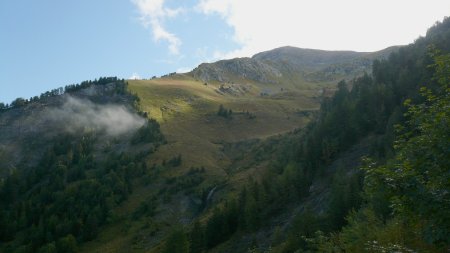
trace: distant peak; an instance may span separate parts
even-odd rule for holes
[[[218,61],[214,63],[205,63],[201,64],[191,72],[192,76],[205,82],[209,81],[230,82],[234,81],[251,80],[261,83],[280,83],[285,75],[294,75],[288,78],[292,82],[296,83],[300,82],[297,75],[302,75],[308,72],[317,72],[319,76],[325,75],[327,80],[333,80],[343,73],[349,76],[353,76],[365,71],[370,71],[371,62],[373,59],[384,58],[398,47],[392,47],[379,51],[370,53],[366,52],[344,51],[331,51],[316,49],[299,48],[292,46],[284,46],[278,48],[258,53],[250,58],[246,57]],[[304,76],[308,80],[312,78]],[[313,79],[318,80],[315,76]]]

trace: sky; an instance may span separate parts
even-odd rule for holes
[[[375,51],[394,45],[403,45],[411,43],[420,36],[424,36],[428,27],[450,15],[450,0],[413,1],[409,0],[314,0],[113,0],[0,0],[0,102],[9,103],[17,97],[29,98],[55,88],[107,76],[116,76],[120,78],[148,78],[174,72],[187,72],[201,63],[237,57],[249,57],[256,53],[283,46],[332,50]]]

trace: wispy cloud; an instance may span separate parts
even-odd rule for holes
[[[123,106],[122,105],[108,104],[101,105],[92,103],[91,101],[67,96],[65,102],[61,107],[52,109],[45,110],[40,118],[45,122],[57,126],[64,126],[63,130],[69,132],[76,132],[82,129],[90,129],[103,130],[107,134],[111,136],[117,136],[131,131],[135,131],[145,123],[144,119],[133,113]]]
[[[176,71],[176,73],[186,73],[192,71],[193,67],[180,67],[182,68],[178,68]]]
[[[173,9],[164,7],[164,0],[131,0],[132,3],[137,7],[140,14],[140,20],[143,26],[152,30],[154,40],[159,41],[163,40],[168,42],[168,48],[170,53],[174,55],[179,55],[179,48],[182,43],[180,39],[174,34],[166,30],[163,25],[163,21],[168,18],[172,18],[176,16],[184,10],[181,8]]]

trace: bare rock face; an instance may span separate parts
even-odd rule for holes
[[[384,59],[393,51],[398,49],[398,47],[392,47],[379,51],[371,53],[367,52],[341,51],[330,51],[298,48],[294,47],[282,47],[268,51],[259,53],[250,58],[239,58],[219,61],[214,63],[204,63],[200,65],[191,72],[189,74],[195,78],[205,82],[216,81],[224,83],[228,83],[239,82],[243,80],[249,80],[264,84],[277,84],[287,80],[291,82],[298,82],[299,77],[306,81],[313,82],[333,81],[340,80],[344,77],[352,78],[371,71],[372,61],[376,59]]]
[[[250,58],[235,58],[237,59],[219,61],[215,63],[204,63],[202,64],[192,71],[192,75],[196,78],[206,82],[210,81],[231,82],[241,79],[247,79],[256,81],[262,83],[276,83],[277,78],[282,76],[280,71],[266,63]]]

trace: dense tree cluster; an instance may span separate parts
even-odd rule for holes
[[[290,203],[298,203],[308,195],[313,181],[334,174],[330,180],[331,192],[327,211],[320,216],[307,208],[296,217],[285,235],[273,242],[272,252],[443,252],[449,249],[450,228],[449,185],[450,115],[449,87],[450,81],[450,18],[430,28],[425,38],[419,38],[416,42],[393,53],[388,59],[374,62],[372,75],[365,75],[350,82],[340,82],[334,96],[323,101],[316,119],[294,140],[286,142],[283,150],[262,180],[249,182],[235,199],[228,200],[215,208],[211,216],[203,222],[195,222],[187,234],[191,252],[207,251],[228,240],[237,233],[246,234],[268,226],[268,221],[283,208],[288,208]],[[370,159],[366,159],[363,166],[364,170],[351,172],[347,169],[332,171],[327,170],[328,166],[351,147],[361,142],[368,144]],[[433,48],[430,55],[430,45],[442,51],[437,54]]]
[[[117,216],[113,211],[115,207],[127,199],[132,190],[132,180],[138,177],[145,177],[149,172],[144,157],[165,141],[157,121],[148,119],[145,125],[135,133],[131,140],[132,145],[152,143],[150,148],[139,153],[132,153],[118,149],[111,149],[111,144],[104,150],[100,150],[99,143],[105,141],[105,136],[95,131],[81,129],[72,133],[54,133],[54,138],[47,141],[51,144],[37,164],[30,167],[23,165],[11,171],[10,175],[0,182],[0,242],[5,243],[2,247],[7,252],[75,252],[79,243],[94,239],[102,226],[114,220]],[[95,82],[85,82],[78,86],[69,87],[65,92],[71,92],[94,85],[115,82],[117,78],[102,78]],[[151,203],[136,211],[135,217],[151,211]],[[114,86],[117,92],[125,92],[125,82]],[[128,145],[125,140],[121,145]]]
[[[37,102],[45,98],[50,97],[58,96],[62,95],[66,93],[73,93],[80,90],[85,89],[94,85],[102,85],[111,84],[111,83],[115,84],[114,92],[117,94],[126,94],[126,83],[124,79],[119,79],[116,77],[101,77],[97,80],[96,78],[94,81],[88,80],[90,81],[84,81],[79,84],[74,84],[68,85],[63,88],[62,87],[48,91],[44,92],[39,96],[35,96],[28,99],[21,98],[21,97],[17,98],[11,102],[11,104],[0,103],[0,112],[9,109],[21,107],[28,104],[33,102]]]
[[[312,236],[296,237],[296,241],[304,239],[305,243],[284,252],[292,252],[299,249],[324,252],[411,252],[415,251],[432,252],[444,252],[450,245],[448,193],[450,180],[448,176],[450,141],[450,102],[449,98],[450,70],[449,38],[450,18],[430,29],[426,37],[390,56],[387,60],[374,63],[372,77],[365,76],[353,82],[351,91],[341,82],[338,90],[333,98],[323,103],[319,118],[306,136],[296,160],[308,168],[319,168],[335,158],[353,144],[360,142],[364,138],[371,143],[371,159],[366,159],[363,167],[364,183],[363,200],[352,201],[352,194],[346,194],[351,202],[361,205],[357,212],[349,213],[349,208],[338,208],[346,202],[345,198],[335,202],[332,196],[329,210],[330,220],[336,222],[333,228],[341,231],[327,236],[319,232]],[[429,44],[444,51],[439,52],[428,47]],[[327,231],[326,227],[318,226],[317,230]]]
[[[205,250],[210,249],[227,240],[237,233],[245,234],[268,228],[271,218],[281,213],[292,203],[300,202],[308,196],[312,178],[303,171],[290,164],[281,173],[273,171],[268,173],[261,182],[251,181],[241,190],[236,199],[230,200],[215,208],[211,216],[205,224],[195,223],[189,234],[195,249]],[[340,177],[333,180],[331,211],[325,215],[318,216],[310,210],[307,217],[303,213],[295,219],[292,231],[288,236],[284,252],[291,252],[287,249],[306,244],[298,235],[311,236],[319,229],[330,231],[343,225],[345,214],[354,207],[358,207],[361,201],[359,194],[361,187],[360,177],[356,175],[350,178]],[[190,251],[194,253],[203,251]]]
[[[11,247],[25,250],[19,252],[34,252],[38,249],[44,249],[56,247],[57,252],[67,252],[61,250],[61,243],[68,240],[81,242],[91,240],[96,237],[100,227],[115,217],[112,211],[115,206],[127,199],[132,189],[131,180],[146,173],[147,167],[141,156],[131,156],[124,153],[118,154],[112,153],[103,161],[94,158],[93,146],[97,140],[94,134],[84,134],[79,136],[67,135],[61,136],[54,140],[54,145],[45,154],[38,166],[24,170],[15,170],[0,186],[0,218],[2,226],[0,228],[0,237],[1,241],[15,240]]]
[[[93,81],[89,80],[90,81],[84,81],[79,84],[74,84],[65,86],[63,91],[69,93],[74,92],[80,90],[85,89],[93,85],[104,85],[112,83],[120,83],[125,84],[125,83],[124,79],[119,79],[116,77],[100,77],[97,81],[97,79]],[[122,89],[124,93],[125,91],[125,86],[121,87],[117,89]]]
[[[398,132],[394,147],[395,154],[385,162],[369,159],[363,169],[366,173],[364,190],[365,202],[362,208],[348,217],[349,224],[338,233],[327,237],[321,236],[321,242],[317,246],[316,250],[330,253],[334,249],[341,249],[336,252],[361,252],[367,250],[371,252],[444,252],[449,249],[450,241],[450,198],[448,192],[450,188],[450,179],[448,172],[450,165],[450,87],[450,54],[435,56],[433,65],[434,79],[439,85],[432,91],[430,87],[420,89],[425,100],[418,104],[412,104],[410,99],[405,100],[405,104],[408,109],[405,115],[407,122],[397,126]]]
[[[218,116],[226,118],[230,118],[231,117],[233,112],[232,111],[231,109],[227,109],[222,105],[220,105],[217,113]]]
[[[156,120],[149,118],[151,119],[146,119],[146,123],[140,128],[138,130],[133,136],[131,140],[132,145],[133,144],[144,143],[156,143],[160,144],[165,142],[165,139],[160,130],[160,126]]]

